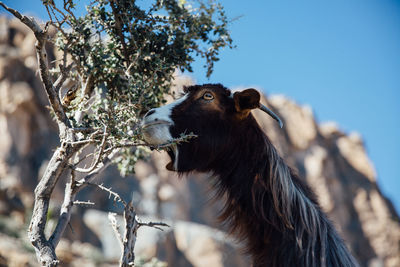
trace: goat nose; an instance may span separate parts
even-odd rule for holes
[[[155,111],[156,110],[152,109],[150,110],[146,113],[144,117],[150,116],[151,115],[155,113]]]

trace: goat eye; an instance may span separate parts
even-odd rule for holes
[[[214,99],[214,97],[211,93],[207,92],[202,96],[204,97],[201,97],[205,100],[209,101],[213,99]]]

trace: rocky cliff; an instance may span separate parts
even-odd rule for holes
[[[316,192],[322,207],[329,216],[362,266],[400,266],[400,227],[399,218],[389,200],[384,197],[377,186],[374,168],[367,155],[360,135],[343,133],[334,123],[317,124],[310,107],[299,105],[283,96],[271,96],[262,100],[281,116],[285,125],[284,129],[279,129],[274,121],[260,112],[254,111],[257,120],[288,163],[298,171]],[[37,65],[34,53],[34,39],[27,28],[16,21],[0,18],[0,266],[37,266],[32,249],[26,239],[26,228],[32,207],[33,191],[39,177],[58,141],[56,130],[46,108],[47,100],[36,71]],[[154,152],[148,162],[138,162],[135,168],[137,175],[121,179],[114,168],[107,170],[99,180],[127,197],[133,197],[143,220],[155,219],[165,221],[172,226],[164,232],[144,228],[139,231],[136,253],[142,260],[137,264],[156,257],[172,266],[248,266],[248,259],[240,253],[240,245],[224,233],[224,227],[218,224],[216,218],[222,204],[217,201],[209,201],[212,195],[207,180],[207,174],[196,174],[182,179],[164,169],[168,159],[164,153]],[[107,219],[107,210],[117,210],[106,195],[94,190],[86,189],[79,195],[79,199],[93,201],[97,204],[89,209],[81,207],[76,209],[72,217],[71,224],[58,248],[58,253],[63,266],[104,266],[116,264],[119,256],[119,248]],[[57,208],[62,198],[64,181],[60,181],[49,217],[58,212]],[[57,52],[48,47],[50,60],[56,58]],[[189,83],[190,79],[180,79],[178,83]],[[146,265],[163,266],[160,262]]]

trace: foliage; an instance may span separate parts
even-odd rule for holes
[[[170,0],[158,0],[146,8],[131,0],[95,0],[88,6],[86,15],[77,18],[74,11],[75,3],[71,0],[64,0],[59,8],[54,0],[42,0],[48,12],[52,23],[58,30],[55,40],[56,47],[65,53],[68,62],[55,67],[51,72],[56,78],[66,69],[70,70],[69,75],[74,84],[62,98],[67,114],[72,126],[78,128],[107,129],[107,137],[104,145],[105,149],[141,140],[139,121],[140,116],[151,108],[162,104],[172,85],[175,71],[192,71],[191,64],[197,55],[206,59],[207,76],[212,74],[214,63],[218,59],[218,55],[222,47],[232,47],[232,42],[227,27],[229,23],[222,6],[212,1],[207,4],[198,1],[194,7],[182,1]],[[127,174],[131,172],[136,161],[143,156],[143,148],[126,148],[117,160],[122,174]],[[81,140],[92,138],[101,146],[101,135],[95,135],[91,132],[81,134]]]
[[[25,16],[0,1],[0,5],[32,30],[36,39],[36,51],[41,79],[49,101],[51,113],[58,125],[60,144],[55,150],[34,192],[35,198],[32,216],[28,229],[28,237],[34,247],[38,261],[44,266],[56,266],[59,262],[55,250],[69,222],[73,205],[92,205],[92,202],[76,201],[77,194],[89,184],[107,192],[124,206],[125,233],[123,240],[114,214],[108,214],[111,224],[123,248],[119,266],[131,266],[135,259],[133,249],[135,245],[137,229],[142,226],[158,227],[166,224],[151,222],[144,224],[137,221],[134,207],[109,188],[91,181],[113,161],[117,162],[123,175],[132,172],[135,162],[144,155],[142,147],[150,146],[142,140],[140,132],[140,116],[151,108],[162,104],[171,87],[176,69],[191,71],[191,65],[195,53],[206,59],[207,75],[211,74],[220,49],[226,46],[231,47],[231,39],[226,29],[228,22],[221,6],[212,2],[208,4],[200,3],[194,8],[183,0],[157,0],[147,8],[141,7],[133,0],[94,0],[87,8],[87,14],[80,17],[76,16],[74,0],[42,0],[51,19],[42,27],[31,17]],[[69,179],[65,186],[65,193],[56,227],[46,235],[46,225],[52,215],[49,208],[52,193],[60,177],[67,169],[70,174]],[[57,63],[50,70],[45,45],[51,41],[61,52],[60,58],[55,59]],[[184,133],[179,137],[154,148],[168,148],[196,136],[191,133]],[[50,32],[50,26],[55,27],[57,33],[53,36]],[[93,160],[89,167],[83,166],[88,159]],[[149,265],[161,266],[156,260]]]

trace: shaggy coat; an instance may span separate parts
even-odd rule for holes
[[[260,95],[255,89],[249,89],[233,94],[220,84],[208,84],[200,86],[192,86],[185,89],[186,96],[177,102],[164,107],[162,116],[158,108],[151,111],[144,117],[144,137],[148,142],[156,144],[192,131],[198,137],[186,142],[180,143],[168,152],[172,160],[166,168],[183,174],[194,171],[214,173],[211,179],[218,195],[226,200],[220,219],[228,224],[232,233],[245,243],[245,249],[252,256],[253,266],[357,266],[356,262],[335,230],[332,224],[321,210],[314,194],[308,186],[300,180],[293,170],[287,166],[258,124],[250,111],[260,106]],[[161,132],[171,135],[163,139]]]

